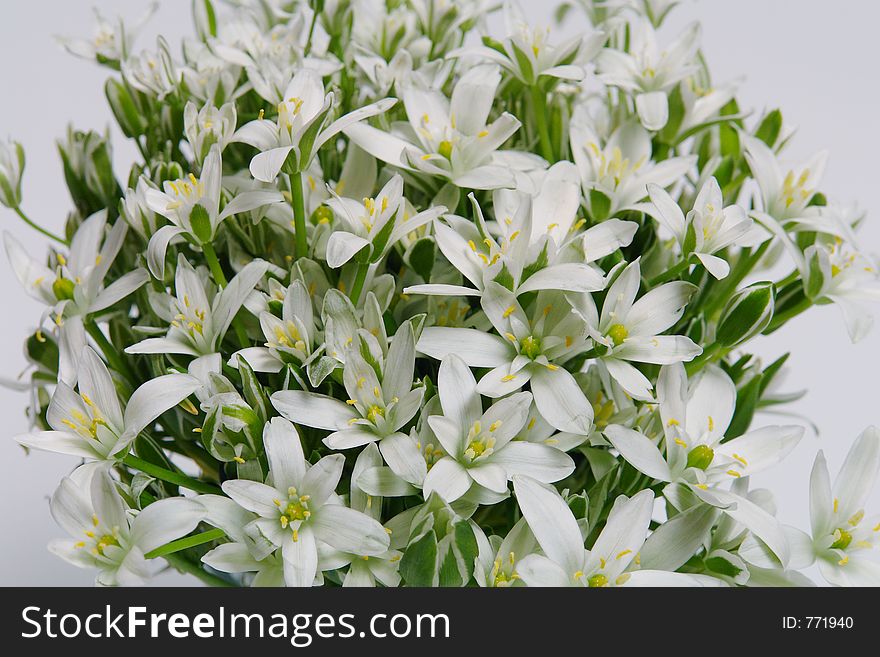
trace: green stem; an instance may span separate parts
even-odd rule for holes
[[[69,242],[66,240],[43,228],[30,219],[19,207],[12,208],[24,222],[32,228],[45,236],[66,246],[69,246]]]
[[[649,285],[653,287],[678,277],[681,272],[686,270],[689,265],[689,259],[686,258],[665,272],[650,280]]]
[[[304,50],[304,57],[307,57],[310,53],[316,23],[318,18],[317,3],[313,10],[313,14],[309,30],[306,44]]]
[[[235,585],[221,578],[207,572],[198,564],[192,562],[178,554],[171,554],[164,557],[171,566],[182,572],[191,574],[210,586],[221,587],[234,587]]]
[[[546,113],[546,97],[537,84],[530,87],[532,102],[536,120],[542,154],[545,159],[551,164],[555,162],[555,158],[552,145]]]
[[[307,257],[308,253],[308,245],[307,238],[302,175],[300,171],[289,175],[289,180],[291,191],[291,200],[294,212],[295,246],[295,255],[297,259]]]
[[[144,554],[145,558],[150,559],[162,557],[193,547],[214,541],[223,537],[227,534],[221,529],[213,529],[195,535],[189,536],[170,542]]]
[[[112,368],[121,374],[133,384],[135,384],[136,380],[129,366],[129,364],[120,354],[116,347],[112,344],[93,320],[84,323],[87,332],[95,341],[108,361]]]
[[[222,494],[221,489],[215,486],[195,479],[181,473],[171,471],[144,460],[132,454],[128,454],[123,460],[123,464],[166,482],[192,490],[200,493],[211,494]]]
[[[223,288],[228,287],[228,282],[223,271],[215,250],[210,242],[206,242],[201,244],[204,255],[211,271],[217,283]],[[240,319],[236,316],[233,320],[233,327],[241,347],[246,348],[250,346],[250,341]]]
[[[364,263],[358,263],[358,267],[354,283],[351,292],[350,297],[352,304],[356,306],[360,298],[369,268],[369,262]]]
[[[223,288],[227,287],[228,282],[220,264],[217,254],[210,242],[206,242],[201,245],[207,262],[212,273],[217,283]]]

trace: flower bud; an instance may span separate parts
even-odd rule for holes
[[[732,347],[753,337],[763,331],[770,322],[773,316],[775,305],[775,286],[770,282],[757,282],[739,291],[733,296],[721,317],[716,334],[716,341],[726,347]]]
[[[19,207],[21,201],[21,180],[25,164],[25,154],[21,145],[16,142],[0,142],[0,203],[11,208]]]
[[[189,101],[185,107],[184,116],[184,129],[187,139],[191,145],[197,161],[201,164],[213,144],[218,144],[221,152],[229,142],[235,130],[237,117],[235,107],[233,103],[224,104],[220,109],[207,104],[199,110],[193,101]]]
[[[75,130],[70,126],[65,140],[57,143],[62,160],[65,178],[72,196],[77,201],[77,209],[85,216],[116,202],[121,193],[112,168],[111,149],[107,138],[94,131],[83,132]]]
[[[125,136],[131,138],[136,138],[144,133],[144,123],[139,110],[130,92],[124,85],[114,78],[110,78],[105,85],[105,95],[120,128]]]

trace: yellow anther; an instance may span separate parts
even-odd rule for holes
[[[731,469],[726,471],[726,475],[727,474],[733,477],[737,478],[741,477],[741,475],[738,471]]]
[[[513,381],[516,377],[516,375],[510,374],[503,376],[501,379],[502,382],[508,382]]]
[[[239,464],[244,464],[246,460],[239,456],[234,456],[233,459],[233,461]]]
[[[627,555],[632,553],[632,549],[626,549],[617,554],[615,558],[618,560],[622,558]]]

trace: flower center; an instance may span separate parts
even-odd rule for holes
[[[484,432],[480,421],[476,421],[470,429],[467,438],[467,446],[464,452],[464,456],[471,462],[479,460],[480,458],[487,457],[493,453],[496,441],[493,434],[502,423],[500,420],[490,424],[488,432]]]
[[[74,298],[75,283],[71,280],[60,276],[52,283],[52,290],[55,296],[59,301],[64,300],[69,300]]]
[[[687,460],[687,467],[691,467],[704,470],[711,464],[714,458],[714,450],[706,445],[697,445],[688,453]]]
[[[833,542],[830,548],[844,550],[852,543],[853,538],[852,534],[843,528],[840,528],[835,531],[834,535],[836,539],[834,543]]]
[[[608,579],[606,575],[599,573],[597,573],[588,578],[587,583],[588,583],[588,587],[593,588],[605,587],[608,586]]]
[[[290,528],[295,542],[298,540],[298,530],[302,523],[308,521],[311,516],[311,512],[308,503],[310,499],[309,495],[299,495],[295,487],[288,488],[288,500],[286,505],[279,500],[273,500],[279,509],[279,521],[282,528],[285,529]]]
[[[542,344],[540,338],[532,335],[529,335],[521,341],[521,353],[533,360],[537,358],[542,352]]]
[[[608,331],[608,336],[613,342],[616,347],[621,344],[628,338],[628,329],[622,324],[613,324]]]

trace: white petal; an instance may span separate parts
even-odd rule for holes
[[[182,537],[193,531],[206,515],[206,509],[196,501],[183,498],[167,498],[155,502],[139,513],[132,523],[131,528],[131,538],[133,543],[139,547],[142,552],[146,553],[171,541]]]
[[[587,435],[591,431],[593,416],[593,408],[572,375],[563,368],[552,369],[539,365],[531,367],[531,378],[530,382],[535,403],[543,418],[554,427],[562,431]]]
[[[583,568],[585,552],[583,539],[577,522],[567,504],[553,487],[539,482],[527,476],[518,475],[512,478],[518,505],[542,549],[546,555],[566,572],[572,575]]]
[[[428,472],[423,483],[423,497],[428,498],[432,492],[436,492],[447,503],[453,502],[466,493],[471,483],[471,479],[464,468],[455,460],[447,456],[436,462]]]
[[[468,473],[473,480],[478,484],[494,492],[501,493],[506,493],[508,476],[504,468],[500,465],[492,463],[485,463],[468,468]]]
[[[381,554],[389,549],[389,536],[381,524],[365,514],[340,505],[324,505],[311,521],[317,537],[336,549],[361,556],[372,556]]]
[[[618,425],[609,425],[604,432],[607,437],[625,460],[638,470],[655,479],[668,482],[673,479],[668,465],[656,445],[645,435],[634,430]]]
[[[274,487],[283,490],[301,485],[306,471],[306,463],[301,441],[299,434],[291,422],[275,416],[266,424],[263,433],[263,439],[265,450]]]
[[[102,290],[97,296],[89,308],[90,312],[97,312],[106,308],[116,303],[144,285],[150,278],[149,273],[144,269],[137,269],[124,275]]]
[[[668,121],[669,112],[668,101],[665,91],[657,91],[655,92],[643,93],[636,96],[636,108],[640,121],[645,128],[652,131],[657,131],[662,129]]]
[[[341,231],[336,231],[330,235],[327,245],[327,252],[326,256],[327,264],[332,268],[338,268],[345,264],[356,254],[362,249],[370,244],[369,241],[352,233]]]
[[[250,163],[249,170],[255,179],[264,182],[274,182],[286,160],[289,154],[294,150],[293,146],[285,146],[283,147],[273,148],[267,151],[262,152],[253,157]]]
[[[278,191],[262,190],[255,190],[253,191],[247,191],[239,194],[230,201],[219,215],[218,219],[222,220],[227,217],[237,214],[253,210],[257,208],[283,201],[283,196]]]
[[[306,526],[299,531],[295,542],[290,533],[286,533],[282,546],[282,551],[285,585],[292,587],[309,587],[313,585],[318,569],[318,556],[316,542],[314,534],[310,528]]]
[[[196,377],[183,374],[170,374],[158,377],[147,382],[138,388],[132,395],[125,410],[124,417],[125,433],[128,438],[134,438],[164,412],[172,408],[192,394],[203,385]]]
[[[223,481],[222,488],[223,492],[244,508],[265,517],[272,517],[278,514],[278,507],[274,502],[278,497],[278,491],[274,488],[258,482],[241,479]]]
[[[309,392],[288,390],[274,393],[271,397],[272,404],[284,417],[296,424],[333,431],[350,428],[349,421],[358,417],[354,410],[348,405],[334,398]]]
[[[429,327],[424,329],[417,345],[417,351],[430,357],[441,360],[448,354],[456,354],[471,367],[496,367],[512,359],[512,348],[499,336],[491,335],[479,330],[463,328],[437,327]]]
[[[512,441],[491,456],[491,461],[502,466],[506,471],[508,478],[518,475],[527,475],[543,483],[551,483],[563,479],[572,473],[575,467],[571,457],[556,448],[545,445],[520,441]]]
[[[544,290],[559,290],[575,292],[595,292],[604,288],[604,277],[594,269],[586,264],[572,263],[566,263],[551,266],[541,270],[532,275],[521,285],[517,289],[517,295],[531,291]]]
[[[639,362],[665,365],[673,363],[691,360],[702,352],[702,348],[694,343],[689,337],[676,335],[662,335],[653,337],[643,336],[636,336],[628,338],[613,352],[616,358]]]
[[[455,354],[451,354],[443,358],[439,369],[438,380],[438,386],[443,414],[461,427],[469,426],[482,415],[482,407],[474,376],[465,362]]]
[[[533,587],[566,587],[573,585],[573,573],[570,578],[561,567],[543,555],[530,554],[517,563],[517,572],[527,585]]]
[[[652,387],[651,383],[640,371],[630,364],[622,360],[614,358],[606,358],[602,361],[610,374],[626,393],[636,399],[646,401],[651,401],[652,397],[651,393]]]
[[[845,517],[855,513],[863,507],[874,486],[880,467],[880,431],[874,426],[866,428],[851,447],[834,483],[833,497],[839,499],[843,509],[838,509]]]

